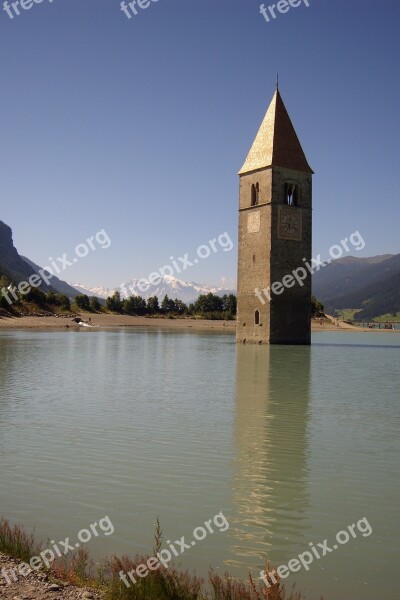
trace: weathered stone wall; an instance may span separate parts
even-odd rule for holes
[[[272,167],[242,175],[240,179],[238,290],[237,342],[305,344],[310,343],[311,309],[311,275],[307,276],[302,287],[297,282],[291,289],[286,289],[279,295],[271,294],[271,303],[264,293],[261,301],[256,295],[255,290],[269,289],[274,282],[279,282],[296,268],[304,266],[303,258],[310,262],[312,229],[311,222],[312,183],[310,174],[276,167]],[[301,224],[301,240],[291,239],[282,239],[280,232],[280,207],[284,206],[284,184],[288,181],[297,183],[301,189],[297,207],[285,207]],[[259,202],[257,206],[251,207],[251,185],[257,183],[260,187]],[[260,316],[259,325],[255,324],[255,313],[258,309]]]
[[[254,293],[256,288],[261,290],[269,285],[270,277],[271,225],[272,169],[266,169],[243,175],[240,179],[240,205],[239,220],[238,293],[237,340],[240,341],[268,343],[269,335],[270,306],[267,300],[263,305]],[[251,185],[258,183],[260,187],[258,206],[251,207]],[[260,325],[255,325],[255,310],[260,312]],[[259,217],[259,229],[257,232],[257,221]],[[251,219],[253,219],[254,228],[252,226]]]
[[[303,259],[310,263],[312,248],[312,182],[310,174],[274,167],[273,172],[273,202],[271,235],[271,265],[270,269],[272,281],[280,281],[299,267],[307,270]],[[305,344],[310,344],[311,328],[311,275],[307,271],[307,278],[302,282],[303,286],[297,283],[292,287],[284,290],[282,294],[272,296],[271,305],[270,334],[270,343]],[[297,206],[286,208],[292,213],[300,213],[301,231],[301,241],[281,238],[279,234],[279,206],[284,205],[284,184],[287,181],[298,183],[300,190],[300,195]]]

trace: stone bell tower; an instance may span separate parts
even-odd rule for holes
[[[278,87],[244,164],[240,171],[238,288],[237,341],[244,343],[287,344],[311,344],[311,276],[304,263],[311,261],[312,241],[312,172],[279,92]],[[298,278],[292,275],[297,270]]]

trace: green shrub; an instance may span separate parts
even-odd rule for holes
[[[86,294],[81,294],[76,296],[74,300],[76,305],[78,309],[88,311],[90,310],[90,303],[89,298]]]
[[[30,558],[40,553],[41,549],[41,545],[35,542],[33,534],[27,534],[21,526],[15,525],[12,527],[6,519],[2,518],[0,520],[0,551],[8,555],[26,562],[30,560]]]

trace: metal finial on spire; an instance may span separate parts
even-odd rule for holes
[[[276,79],[276,89],[278,92],[279,88],[279,75],[277,72]]]

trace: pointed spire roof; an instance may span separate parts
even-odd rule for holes
[[[262,168],[273,166],[278,166],[304,172],[314,173],[308,163],[294,128],[277,87],[273,98],[262,123],[245,162],[239,173],[239,175]]]

